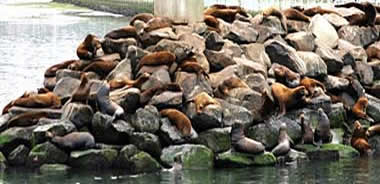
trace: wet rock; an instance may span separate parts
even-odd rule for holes
[[[62,114],[62,110],[60,109],[42,108],[31,108],[21,107],[13,106],[10,110],[9,108],[9,112],[12,116],[17,115],[28,112],[46,112],[48,118],[56,119],[60,118]]]
[[[253,117],[251,112],[247,109],[239,105],[236,105],[232,104],[220,99],[217,100],[221,103],[221,104],[223,111],[223,126],[231,126],[235,123],[239,123],[244,125],[247,127],[252,124],[253,121]]]
[[[194,48],[194,52],[197,53],[203,53],[206,48],[205,38],[202,37],[197,34],[188,32],[190,33],[185,33],[180,35],[179,38],[180,41],[183,41],[189,44]]]
[[[53,91],[62,101],[67,101],[72,95],[72,94],[76,88],[80,85],[80,80],[69,77],[65,77],[58,81]]]
[[[328,91],[332,90],[337,91],[341,91],[347,89],[350,84],[349,80],[331,75],[328,75],[324,83],[325,86]]]
[[[342,50],[348,52],[354,57],[355,61],[361,61],[366,62],[367,60],[367,56],[366,52],[363,47],[359,46],[356,46],[345,40],[341,39],[339,39],[338,44],[338,50]]]
[[[276,162],[276,158],[272,153],[268,152],[256,155],[250,154],[231,151],[228,151],[217,155],[215,163],[216,167],[224,168],[229,167],[246,167],[255,165],[258,166],[267,166],[274,165]]]
[[[110,92],[110,99],[114,102],[118,104],[123,108],[125,112],[132,113],[139,107],[140,103],[140,95],[141,93],[139,89],[135,88],[122,88],[120,89],[114,90]]]
[[[223,39],[219,34],[214,31],[211,31],[205,35],[205,43],[206,49],[210,50],[219,51],[221,50],[224,44],[224,40]]]
[[[301,74],[305,74],[307,70],[306,65],[298,55],[295,49],[278,41],[274,40],[270,41],[265,42],[265,50],[269,57],[273,64],[274,63],[278,63],[283,65],[296,72]]]
[[[225,99],[226,101],[232,104],[237,105],[244,107],[249,110],[252,114],[254,121],[261,121],[263,117],[261,117],[261,111],[263,107],[265,99],[263,95],[260,93],[250,89],[240,89],[239,88],[231,90],[229,95],[232,96]]]
[[[285,162],[302,161],[308,160],[308,159],[307,155],[303,152],[297,151],[293,149],[289,149],[291,150],[286,154],[285,158]]]
[[[196,108],[194,103],[189,103],[186,108],[185,114],[191,119],[192,125],[197,132],[199,132],[212,128],[217,128],[222,127],[222,124],[223,110],[220,106],[214,105],[216,104],[209,105],[203,108],[202,112],[198,113],[196,112]]]
[[[56,122],[48,124],[36,126],[38,127],[33,130],[33,143],[35,144],[39,144],[47,140],[46,137],[46,132],[50,132],[54,134],[55,135],[62,136],[72,132],[76,130],[76,128],[74,124],[67,120],[60,120],[60,122]]]
[[[155,45],[150,48],[146,49],[151,52],[164,51],[169,51],[176,55],[176,61],[179,62],[188,57],[193,51],[193,49],[191,45],[183,41],[175,41],[164,39],[163,39]]]
[[[354,158],[359,156],[359,152],[350,146],[346,145],[338,144],[323,144],[320,149],[313,145],[301,145],[302,148],[306,150],[306,154],[307,154],[310,160],[330,160],[347,159]]]
[[[113,79],[118,76],[128,76],[130,80],[131,78],[132,80],[132,71],[131,60],[127,58],[123,59],[125,60],[120,61],[116,67],[110,72],[106,78],[108,81]]]
[[[340,72],[343,67],[344,63],[340,56],[337,56],[331,48],[325,47],[318,47],[316,50],[316,54],[320,56],[325,63],[327,67],[328,74]]]
[[[71,168],[71,167],[68,166],[63,164],[43,164],[39,169],[39,170],[41,174],[56,175],[63,175],[68,173]]]
[[[354,68],[355,72],[358,76],[359,77],[359,81],[364,85],[372,85],[374,76],[374,73],[371,66],[364,62],[357,61],[359,62],[355,62],[355,66]]]
[[[293,32],[308,31],[309,23],[303,21],[287,20],[287,24],[288,32]]]
[[[183,101],[182,102],[183,93],[181,92],[175,92],[168,91],[164,92],[159,95],[153,96],[154,97],[150,100],[149,104],[155,106],[160,109],[168,108],[172,108],[179,107],[182,105]]]
[[[118,153],[116,150],[110,149],[102,149],[98,150],[94,149],[87,149],[89,150],[81,151],[75,151],[71,152],[70,157],[68,162],[70,166],[74,167],[75,168],[84,168],[93,170],[100,169],[106,169],[112,167],[113,163],[117,159]]]
[[[327,67],[324,61],[316,54],[312,52],[310,52],[298,51],[297,53],[299,56],[304,62],[306,66],[306,71],[305,75],[312,77],[325,76],[327,75]]]
[[[378,33],[375,28],[368,27],[350,26],[343,26],[343,27],[339,29],[338,33],[339,37],[340,38],[349,42],[354,45],[358,46],[365,47],[376,41],[378,37]]]
[[[250,43],[256,42],[258,34],[258,32],[248,23],[240,21],[234,21],[231,28],[229,33],[225,36],[223,37],[229,39],[239,44]]]
[[[0,152],[0,170],[3,171],[7,168],[7,161],[4,155],[2,155],[4,154]]]
[[[62,119],[66,119],[70,121],[79,129],[85,126],[87,126],[91,124],[91,121],[93,116],[93,112],[92,108],[88,105],[83,104],[79,103],[70,103],[64,106],[63,108]]]
[[[330,122],[330,128],[339,128],[343,127],[343,124],[346,120],[347,114],[346,116],[346,111],[344,107],[343,103],[336,103],[331,105],[331,111],[328,115]]]
[[[68,160],[68,155],[53,144],[49,142],[45,142],[45,143],[34,146],[32,150],[30,152],[27,159],[27,163],[28,167],[34,167],[32,168],[38,167],[44,164],[64,163]]]
[[[215,129],[210,129],[199,134],[199,136],[197,140],[198,143],[206,146],[210,149],[215,153],[225,152],[231,148],[231,140],[230,136],[231,128],[213,128]]]
[[[150,154],[156,158],[158,158],[160,155],[162,150],[161,149],[161,145],[158,136],[157,136],[154,134],[149,133],[145,132],[134,132],[131,137],[130,139],[130,143],[134,144],[137,148]]]
[[[0,134],[0,151],[6,155],[7,156],[8,155],[16,148],[20,145],[24,145],[28,147],[31,147],[32,143],[32,137],[33,129],[36,127],[35,126],[24,128],[20,127],[16,127],[10,128],[4,131]]]
[[[129,138],[134,130],[134,129],[130,124],[123,120],[117,120],[113,121],[112,117],[108,115],[103,114],[99,112],[96,112],[92,120],[92,124],[91,125],[92,129],[91,133],[92,133],[96,141],[96,142],[100,142],[110,144],[125,144],[129,142]]]
[[[161,160],[161,161],[167,165],[173,166],[175,157],[179,157],[183,169],[206,169],[213,168],[214,163],[213,162],[214,153],[208,148],[206,146],[200,145],[184,144],[182,145],[178,145],[170,146],[166,148],[162,151]]]
[[[27,160],[30,150],[29,148],[23,145],[20,145],[12,151],[8,156],[7,159],[10,165],[19,166],[24,166]]]
[[[178,130],[174,124],[172,124],[168,118],[162,118],[161,121],[161,125],[158,134],[162,143],[165,145],[182,144],[188,142],[197,138],[199,136],[198,135],[192,127],[191,133],[192,131],[192,136],[189,138],[187,138],[183,137],[182,133]]]
[[[337,29],[341,28],[340,27],[349,25],[349,22],[344,18],[343,17],[333,13],[329,14],[324,14],[323,17],[332,25]]]
[[[131,122],[132,126],[137,130],[135,131],[146,132],[154,133],[159,129],[160,125],[160,115],[156,107],[151,105],[148,105],[143,108],[139,108],[136,112],[136,113],[132,115]]]
[[[61,69],[63,70],[58,70],[56,76],[56,81],[59,81],[64,78],[67,77],[80,80],[80,77],[81,73],[82,72],[68,69]]]
[[[314,16],[313,16],[310,23],[309,28],[310,30],[316,37],[315,41],[317,45],[325,45],[331,48],[335,48],[337,44],[339,38],[337,33],[334,27],[324,18],[320,15],[318,14]]]
[[[298,51],[314,51],[315,45],[314,39],[315,39],[314,35],[312,33],[308,32],[298,32],[294,33],[291,33],[286,36],[286,38],[285,38],[288,43]]]
[[[367,113],[370,117],[374,119],[375,123],[376,122],[380,121],[380,101],[379,99],[368,94],[366,94],[367,99],[368,97],[368,102]]]
[[[243,49],[243,53],[247,58],[248,59],[253,61],[259,63],[268,68],[271,66],[271,62],[268,55],[266,54],[264,45],[263,44],[255,43],[251,43],[253,44],[249,44],[241,45],[242,51]]]

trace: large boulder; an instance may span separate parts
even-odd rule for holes
[[[179,107],[182,105],[183,101],[183,93],[181,92],[176,92],[166,91],[158,95],[153,96],[151,100],[150,100],[148,104],[151,105],[152,105],[160,109],[171,108]]]
[[[327,74],[327,66],[320,56],[312,52],[310,52],[298,51],[297,53],[299,56],[304,62],[306,66],[306,71],[305,75],[308,76],[313,77],[326,76]]]
[[[179,41],[183,41],[189,44],[194,48],[194,52],[199,53],[203,53],[206,48],[205,38],[202,37],[197,34],[189,32],[190,33],[184,33],[179,36]]]
[[[6,156],[7,156],[15,149],[20,145],[25,145],[25,146],[30,148],[32,145],[32,136],[34,128],[37,128],[34,126],[30,127],[25,127],[27,128],[20,127],[16,127],[10,128],[6,130],[0,134],[0,151]]]
[[[78,88],[80,84],[80,80],[75,78],[69,77],[65,77],[58,81],[54,88],[53,92],[63,101],[67,101],[72,95],[72,94],[76,88]]]
[[[281,21],[278,17],[272,16],[264,17],[266,16],[264,16],[262,21],[260,25],[263,26],[267,27],[271,30],[272,34],[281,35],[287,34],[286,33],[286,31],[282,25]]]
[[[160,129],[158,133],[161,142],[165,145],[182,144],[198,138],[198,135],[192,127],[191,133],[192,132],[190,137],[188,138],[183,136],[181,132],[177,128],[174,124],[172,124],[168,118],[162,118],[161,120],[161,124]]]
[[[241,45],[241,47],[243,51],[243,53],[246,57],[246,58],[255,62],[259,63],[268,68],[270,67],[271,63],[269,56],[266,54],[264,45],[259,43],[250,43],[252,44],[247,44]]]
[[[123,59],[125,60],[120,61],[114,69],[110,72],[106,78],[107,80],[111,80],[118,76],[127,76],[130,80],[132,77],[132,71],[131,60],[127,58]]]
[[[67,120],[60,120],[60,122],[56,122],[48,124],[40,125],[36,128],[33,131],[33,143],[35,144],[39,144],[45,141],[46,141],[46,132],[48,132],[48,131],[54,134],[55,135],[62,136],[72,132],[76,130],[76,128],[74,124]]]
[[[117,158],[118,154],[117,150],[111,149],[88,149],[90,150],[80,151],[75,151],[71,152],[70,157],[68,163],[71,166],[75,168],[83,168],[95,170],[98,169],[104,169],[111,168]]]
[[[337,46],[339,37],[335,29],[325,18],[318,14],[314,16],[313,16],[310,23],[309,28],[310,30],[316,37],[315,41],[317,45],[325,45],[331,48],[335,48]]]
[[[132,115],[131,119],[131,123],[135,130],[141,132],[147,132],[154,133],[159,129],[160,125],[160,115],[156,107],[151,105],[148,105],[143,108],[139,108],[136,112],[136,113]]]
[[[223,111],[223,126],[231,126],[236,123],[239,123],[244,125],[247,127],[253,123],[253,116],[251,112],[247,109],[246,108],[239,105],[236,105],[232,104],[220,99],[217,100],[221,103],[221,104]]]
[[[258,32],[252,27],[252,25],[246,22],[238,21],[234,21],[231,28],[229,33],[225,36],[223,37],[229,39],[239,44],[250,43],[256,42],[258,36]]]
[[[216,156],[215,165],[220,168],[232,167],[236,168],[253,166],[268,166],[275,165],[276,163],[276,158],[272,153],[268,152],[256,155],[250,154],[231,151],[227,151]]]
[[[24,166],[27,160],[30,150],[29,148],[24,145],[20,145],[12,151],[8,156],[7,159],[10,165],[19,166]]]
[[[206,33],[205,38],[205,43],[206,49],[210,50],[219,51],[221,50],[225,42],[221,36],[217,33],[215,31],[211,31],[211,32]]]
[[[375,123],[376,122],[380,121],[380,99],[379,99],[368,94],[366,94],[367,99],[368,97],[368,102],[367,113],[370,117],[374,119]]]
[[[371,27],[366,27],[352,26],[348,25],[350,26],[344,26],[338,30],[339,38],[340,38],[349,42],[356,46],[366,47],[367,46],[376,41],[379,35],[379,34],[375,28]]]
[[[117,163],[116,162],[117,167],[121,168],[126,169],[130,172],[135,174],[142,173],[148,173],[158,171],[162,168],[161,167],[159,163],[147,153],[139,150],[133,145],[128,145],[124,147],[123,147],[118,156]]]
[[[365,49],[361,46],[356,46],[349,42],[345,40],[341,39],[339,39],[338,44],[338,50],[342,50],[348,52],[354,57],[355,61],[360,61],[367,62],[367,57],[368,59]]]
[[[349,22],[344,18],[343,17],[333,13],[329,13],[331,14],[324,14],[323,17],[332,25],[337,29],[338,29],[343,26],[349,25]]]
[[[340,72],[343,67],[344,63],[341,57],[334,52],[335,51],[328,47],[318,47],[316,50],[316,54],[318,54],[322,59],[325,63],[327,67],[327,70],[329,74],[334,74],[338,72]]]
[[[63,107],[62,119],[65,119],[70,121],[79,129],[85,126],[87,126],[91,124],[91,121],[93,116],[93,112],[92,108],[88,105],[83,104],[79,103],[69,103]]]
[[[137,88],[124,88],[126,87],[119,89],[111,91],[110,94],[110,99],[114,102],[118,104],[123,108],[125,112],[132,113],[140,106],[140,99],[141,91]]]
[[[67,161],[68,157],[67,153],[61,150],[53,144],[49,142],[44,142],[46,143],[36,145],[30,152],[27,159],[27,165],[30,167],[38,167],[44,164],[64,163]]]
[[[298,32],[294,33],[291,33],[286,36],[286,38],[285,38],[288,43],[298,51],[310,51],[310,52],[314,51],[315,47],[315,38],[313,34],[309,32]]]
[[[161,149],[161,144],[158,136],[154,134],[145,132],[134,132],[131,137],[130,139],[130,143],[131,143],[137,147],[139,149],[148,153],[156,158],[158,158],[160,155],[162,150]]]
[[[363,85],[367,85],[368,86],[372,85],[374,77],[374,73],[371,66],[368,63],[359,61],[357,62],[355,62],[355,66],[354,69],[356,74],[358,75],[359,79],[359,80]]]
[[[332,90],[338,91],[342,91],[346,89],[347,89],[350,84],[349,80],[344,78],[337,77],[332,75],[328,75],[324,83],[325,86],[327,91]]]
[[[231,148],[231,140],[230,136],[231,128],[227,127],[229,128],[218,128],[210,129],[199,134],[197,141],[199,143],[206,146],[210,149],[215,153],[225,152]]]

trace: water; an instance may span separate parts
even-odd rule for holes
[[[26,90],[31,90],[42,86],[44,70],[55,63],[76,57],[75,51],[77,46],[88,33],[94,33],[99,36],[103,36],[107,31],[127,24],[129,18],[102,16],[104,15],[83,9],[49,8],[42,4],[23,6],[10,6],[3,3],[16,1],[0,0],[0,79],[1,83],[0,94],[0,109],[8,102],[21,94]],[[0,183],[40,183],[44,184],[53,183],[59,184],[68,183],[132,183],[182,183],[201,184],[216,183],[220,184],[229,183],[256,183],[260,184],[275,183],[338,183],[342,184],[357,183],[377,183],[380,179],[380,172],[377,168],[380,164],[380,159],[364,158],[332,162],[324,161],[295,164],[289,166],[265,167],[256,167],[240,169],[189,170],[174,172],[163,171],[158,173],[139,175],[128,175],[124,172],[111,170],[99,172],[88,172],[77,170],[62,175],[45,175],[31,170],[17,169],[12,168],[0,173]],[[78,12],[86,12],[86,16],[77,16]],[[22,0],[27,3],[31,0]]]

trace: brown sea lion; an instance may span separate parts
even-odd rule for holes
[[[285,15],[285,17],[289,20],[294,20],[299,21],[310,22],[310,18],[300,11],[296,9],[292,8],[288,8],[288,9],[282,11],[283,15]]]
[[[326,114],[321,107],[318,110],[318,125],[315,130],[314,135],[314,139],[318,146],[325,143],[329,143],[332,141],[333,135],[331,134],[330,127],[330,122]]]
[[[341,16],[341,14],[335,11],[321,8],[321,6],[317,6],[315,7],[309,8],[302,11],[306,16],[308,16],[312,17],[317,14],[322,14],[320,15],[327,14],[335,14]]]
[[[300,86],[295,88],[289,88],[280,83],[275,82],[277,83],[272,84],[272,93],[273,95],[277,101],[280,107],[280,111],[278,115],[278,116],[282,116],[286,114],[286,108],[289,108],[300,102],[307,103],[308,99],[305,97],[309,94],[304,86]]]
[[[358,98],[358,99],[352,108],[352,111],[354,115],[358,118],[367,119],[368,117],[367,113],[366,115],[366,110],[368,106],[368,98],[366,96],[362,96]]]
[[[12,104],[14,106],[26,107],[37,108],[60,108],[61,106],[61,101],[59,97],[52,92],[48,92],[46,93],[33,95],[29,95],[24,97],[19,98],[13,101]]]
[[[167,27],[170,27],[175,24],[173,20],[167,17],[155,17],[151,19],[145,24],[144,31],[146,32],[150,32],[159,29]]]
[[[150,74],[148,73],[143,73],[143,74],[139,76],[136,80],[131,80],[127,77],[125,76],[117,77],[109,81],[110,89],[112,90],[120,88],[127,86],[133,87],[141,89],[142,84],[143,84],[150,78]]]
[[[314,144],[314,134],[312,129],[309,124],[305,122],[305,120],[304,113],[302,112],[299,117],[300,118],[300,122],[302,135],[301,144]]]
[[[118,62],[110,61],[94,61],[96,62],[91,62],[91,64],[90,64],[83,69],[82,72],[94,72],[99,75],[100,75],[101,78],[103,78],[105,77],[117,66]]]
[[[154,18],[154,15],[150,13],[140,13],[132,17],[131,22],[130,20],[130,25],[133,26],[134,26],[135,21],[139,20],[145,22],[143,23],[147,23],[150,20]]]
[[[176,125],[177,129],[181,132],[183,136],[187,136],[185,137],[191,136],[192,130],[192,125],[190,120],[185,114],[180,111],[176,109],[163,109],[165,110],[161,110],[160,113],[162,117],[167,117],[171,122],[171,123]]]
[[[369,45],[366,50],[366,53],[368,57],[368,61],[369,61],[374,58],[380,59],[380,49],[377,49],[379,48],[375,46],[380,44],[376,43],[372,45]]]
[[[263,16],[267,17],[270,16],[274,16],[278,18],[281,22],[281,24],[282,26],[286,33],[288,29],[287,28],[287,19],[285,15],[284,16],[283,12],[278,9],[274,7],[270,7],[272,8],[268,8],[263,11]]]
[[[114,102],[110,99],[110,88],[108,84],[107,83],[103,83],[101,87],[99,89],[96,94],[96,100],[99,111],[105,114],[111,115],[112,117],[111,121],[113,122],[114,119],[121,117],[124,115],[124,110],[121,106]]]
[[[90,34],[88,34],[83,42],[78,46],[77,51],[77,55],[80,59],[89,60],[93,59],[96,55],[97,49],[101,48],[101,43],[99,39],[94,35]]]
[[[88,102],[88,100],[90,92],[91,86],[94,83],[89,83],[89,81],[87,77],[86,73],[82,72],[84,73],[81,73],[81,78],[80,76],[81,81],[80,85],[75,89],[69,101],[70,102],[77,102],[85,104],[89,103]]]
[[[362,127],[359,121],[355,121],[354,124],[353,133],[351,139],[351,146],[360,152],[360,154],[363,154],[368,153],[371,148],[371,147],[368,143],[367,131]]]
[[[181,87],[176,83],[168,83],[166,84],[165,84],[148,89],[142,92],[140,96],[140,104],[143,106],[147,104],[151,99],[153,96],[158,95],[165,91],[180,92],[182,92],[183,91]]]
[[[237,88],[250,88],[244,81],[234,75],[224,80],[217,88],[218,92],[220,92],[221,97],[224,96],[228,96],[230,90]]]
[[[68,134],[64,136],[57,136],[50,132],[46,132],[46,136],[53,144],[66,151],[83,150],[95,148],[97,148],[94,137],[89,133],[87,132],[73,132]]]
[[[254,154],[257,154],[262,153],[265,151],[265,147],[262,143],[249,138],[244,135],[244,129],[243,124],[238,123],[234,123],[232,126],[231,133],[231,144],[234,149],[239,152]]]
[[[305,76],[301,78],[300,85],[305,87],[308,91],[310,97],[314,97],[315,92],[315,88],[317,87],[321,87],[325,93],[326,91],[326,89],[323,83],[319,82],[319,81]]]
[[[208,74],[200,64],[196,62],[186,62],[182,63],[179,67],[178,71],[182,71],[190,73],[196,73],[199,78],[202,74],[205,77],[209,79],[210,78]]]
[[[176,56],[172,53],[168,51],[157,51],[159,52],[154,52],[144,56],[140,60],[137,67],[137,71],[141,69],[141,67],[145,65],[151,66],[168,65],[166,66],[170,67],[170,65],[176,61]]]
[[[45,118],[48,117],[48,114],[49,113],[41,111],[43,112],[27,112],[17,115],[9,120],[6,125],[6,128],[17,127],[24,127],[36,125],[38,123],[39,119],[45,117]]]
[[[219,23],[220,24],[218,19],[213,16],[209,15],[205,15],[203,21],[204,19],[205,24],[208,26],[208,30],[211,31],[216,31],[218,33],[222,32],[221,31],[219,27]]]
[[[286,123],[281,123],[279,131],[278,144],[271,152],[276,156],[282,156],[287,154],[290,150],[290,139],[287,133],[287,127]]]
[[[44,76],[47,77],[54,77],[56,76],[56,72],[61,69],[65,69],[69,67],[68,66],[75,62],[79,61],[77,60],[70,60],[57,64],[56,64],[50,67],[45,71]]]
[[[209,105],[215,105],[219,106],[221,105],[218,101],[213,98],[208,94],[206,92],[202,92],[198,94],[193,98],[195,99],[188,101],[190,102],[194,102],[196,107],[196,111],[198,114],[202,112],[204,108],[208,106]]]
[[[301,76],[298,73],[294,72],[285,66],[275,63],[273,63],[271,67],[275,75],[276,81],[285,84],[289,87],[295,87],[299,85]]]
[[[370,3],[369,2],[359,3],[354,2],[350,2],[348,3],[337,5],[334,6],[337,7],[342,7],[349,8],[354,7],[359,9],[365,13],[364,15],[360,14],[353,14],[356,16],[349,17],[348,20],[350,23],[350,25],[369,26],[374,26],[375,24],[376,16],[377,12],[375,7]]]
[[[231,23],[234,21],[237,14],[240,14],[244,16],[248,16],[247,12],[241,8],[239,7],[230,8],[226,7],[228,8],[221,7],[223,8],[212,6],[211,6],[204,11],[204,15],[210,15],[223,20],[229,23]]]
[[[118,29],[113,30],[108,33],[103,37],[108,38],[115,39],[126,38],[137,38],[137,32],[135,27],[133,26],[126,26]]]

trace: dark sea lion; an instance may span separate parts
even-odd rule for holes
[[[6,125],[6,128],[17,127],[26,127],[35,125],[38,123],[39,119],[45,117],[45,118],[48,117],[48,113],[46,112],[40,111],[42,112],[27,112],[17,115],[9,120]]]
[[[350,2],[348,3],[337,5],[334,6],[336,7],[342,7],[349,8],[354,7],[359,9],[365,13],[364,15],[359,14],[359,15],[351,17],[350,16],[348,21],[349,21],[351,25],[368,26],[373,26],[375,25],[376,17],[377,12],[375,7],[370,3],[369,2],[359,3],[354,2]]]
[[[331,134],[330,127],[330,122],[327,115],[326,114],[321,107],[318,110],[318,125],[315,130],[314,135],[314,139],[318,146],[319,146],[322,144],[329,143],[332,141],[333,135]]]
[[[307,103],[308,101],[309,100],[305,97],[309,94],[304,86],[300,86],[295,88],[289,88],[282,84],[277,82],[273,84],[272,83],[271,89],[272,87],[272,93],[279,105],[280,109],[278,116],[281,116],[286,114],[286,109],[291,107],[297,104],[298,103]]]
[[[248,16],[247,12],[241,8],[239,7],[230,8],[226,7],[227,8],[221,7],[222,8],[215,6],[211,6],[204,11],[204,15],[210,15],[223,20],[229,23],[231,23],[234,21],[237,14],[240,14],[244,16]]]
[[[364,154],[369,152],[371,148],[371,147],[368,143],[367,131],[362,127],[359,121],[355,121],[354,124],[353,133],[351,139],[351,146],[360,152],[360,154]]]
[[[271,152],[276,156],[282,156],[287,154],[290,150],[290,139],[287,133],[287,126],[285,123],[281,123],[279,131],[278,144]]]
[[[231,133],[231,142],[232,146],[236,151],[245,153],[256,154],[262,153],[265,151],[265,147],[262,143],[249,138],[244,135],[244,129],[243,124],[238,123],[234,123],[232,126]]]
[[[193,100],[187,101],[190,102],[194,102],[194,103],[196,107],[196,111],[197,113],[201,113],[205,107],[206,108],[209,105],[215,105],[219,106],[221,105],[218,101],[213,98],[208,94],[205,92],[201,92],[195,96]]]
[[[282,11],[283,15],[285,15],[285,17],[289,20],[294,20],[299,21],[310,22],[310,18],[300,11],[296,9],[292,8],[288,8],[288,9]]]
[[[96,101],[99,109],[101,113],[107,114],[112,116],[112,122],[117,118],[122,117],[124,114],[124,110],[121,106],[114,102],[110,99],[110,88],[108,84],[107,83],[103,83],[101,87],[99,89],[96,94]]]
[[[301,144],[314,144],[314,134],[312,129],[309,124],[305,122],[305,120],[304,113],[302,112],[299,117],[300,119],[300,123],[301,127],[302,137]]]
[[[57,64],[56,64],[50,67],[45,71],[44,76],[47,77],[54,77],[56,76],[56,72],[61,69],[65,69],[69,67],[68,66],[75,62],[78,62],[78,60],[70,60]]]
[[[321,8],[321,6],[317,6],[315,7],[309,8],[302,11],[306,16],[308,16],[312,17],[317,14],[322,14],[320,15],[327,14],[335,14],[341,16],[341,14],[335,11]]]
[[[118,29],[113,30],[108,33],[103,37],[108,38],[115,39],[126,38],[137,38],[137,32],[135,27],[133,26],[126,26]]]
[[[87,77],[86,73],[82,72],[84,73],[81,73],[81,78],[80,76],[81,81],[80,85],[75,89],[73,93],[71,98],[70,98],[69,102],[77,102],[85,104],[87,104],[89,97],[91,86],[94,83],[90,83]]]
[[[99,39],[94,35],[90,34],[88,34],[83,42],[78,46],[77,51],[77,55],[80,59],[89,60],[93,59],[96,55],[97,49],[101,48],[101,44]]]
[[[148,73],[143,73],[143,74],[139,76],[136,80],[130,80],[128,77],[124,76],[117,77],[109,81],[110,89],[112,90],[124,87],[126,86],[133,87],[141,89],[141,86],[150,78],[150,74]]]
[[[161,110],[160,113],[162,117],[167,117],[173,125],[174,123],[175,125],[180,132],[181,132],[183,136],[190,137],[192,133],[192,125],[190,120],[185,114],[180,111],[176,109],[163,109],[165,110]]]
[[[46,132],[46,137],[50,139],[50,143],[51,142],[60,148],[64,149],[66,151],[83,150],[95,148],[97,147],[95,143],[95,139],[94,138],[90,133],[86,132],[73,132],[68,134],[64,136],[57,136],[50,132]]]
[[[276,81],[285,84],[289,87],[295,87],[299,85],[301,76],[298,73],[294,72],[285,66],[275,63],[273,63],[271,67],[275,75]]]

